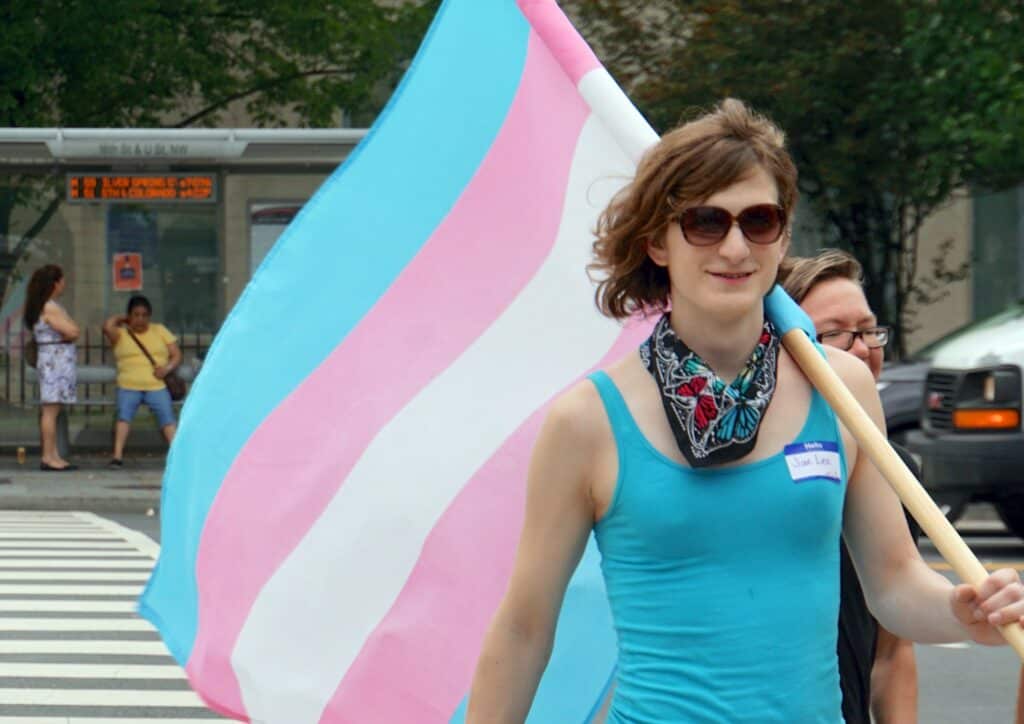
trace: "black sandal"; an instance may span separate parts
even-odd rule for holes
[[[123,459],[116,458],[112,458],[108,464],[108,467],[118,469],[123,468]]]
[[[40,471],[60,472],[73,471],[78,469],[78,466],[73,464],[69,464],[63,467],[52,466],[44,462],[40,462]]]

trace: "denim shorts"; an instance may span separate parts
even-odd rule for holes
[[[170,394],[166,388],[146,391],[117,388],[117,401],[118,420],[131,423],[141,403],[147,405],[157,418],[158,423],[161,428],[175,423],[175,419]]]

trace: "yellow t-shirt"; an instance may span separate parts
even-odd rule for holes
[[[131,336],[122,328],[113,349],[117,368],[117,385],[124,389],[149,391],[163,389],[165,384],[153,374],[153,366]],[[166,364],[169,359],[168,345],[176,342],[176,337],[162,324],[150,323],[146,331],[136,335],[149,352],[158,366]]]

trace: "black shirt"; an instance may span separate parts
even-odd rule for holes
[[[841,568],[839,628],[838,632],[837,649],[842,697],[842,711],[846,724],[871,724],[870,707],[870,677],[876,650],[878,623],[868,609],[861,586],[845,543],[840,541]],[[907,450],[893,443],[894,449],[919,480],[921,471]],[[920,527],[904,509],[912,537],[916,542],[920,535]]]

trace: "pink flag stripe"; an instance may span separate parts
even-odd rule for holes
[[[526,474],[532,446],[548,405],[529,417],[466,485],[432,530],[405,588],[368,641],[333,696],[320,722],[376,721],[387,722],[447,722],[466,693],[485,630],[505,590],[511,570],[523,516]],[[649,333],[650,324],[634,322],[628,325],[593,369],[601,368],[634,350]],[[397,680],[402,682],[403,697],[394,696]]]
[[[257,429],[229,471],[211,509],[198,552],[199,627],[189,669],[211,691],[217,691],[218,707],[236,715],[244,711],[240,690],[229,660],[216,652],[231,651],[258,592],[328,504],[374,435],[421,389],[482,333],[526,284],[551,248],[559,226],[567,178],[576,141],[589,110],[541,43],[531,34],[523,75],[508,116],[484,162],[448,216],[387,293],[324,363]],[[401,196],[416,189],[395,189],[396,213],[401,213]],[[387,239],[343,240],[348,243],[387,243]],[[537,132],[537,117],[544,118],[543,132]],[[509,204],[510,190],[516,190],[516,203]],[[238,560],[240,549],[249,557]]]
[[[590,71],[603,66],[591,49],[578,33],[554,0],[517,0],[520,9],[536,33],[538,33],[572,80],[575,85]]]

